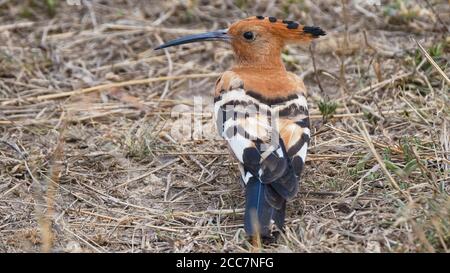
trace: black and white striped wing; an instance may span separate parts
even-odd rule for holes
[[[220,94],[215,99],[215,114],[216,126],[219,133],[227,142],[230,149],[238,161],[243,181],[246,185],[251,178],[259,179],[264,184],[270,184],[272,189],[277,193],[276,199],[280,197],[287,199],[295,195],[297,187],[297,180],[294,176],[295,172],[292,168],[284,142],[277,129],[273,126],[272,117],[272,107],[249,95],[246,91],[241,88],[236,88]],[[282,183],[285,179],[287,183]],[[277,207],[280,205],[272,204]]]

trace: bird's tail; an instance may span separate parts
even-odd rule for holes
[[[270,225],[272,220],[279,230],[283,230],[285,218],[286,201],[281,198],[276,201],[278,206],[274,207],[270,202],[274,203],[270,196],[274,194],[274,192],[270,184],[263,184],[258,178],[252,177],[249,180],[246,186],[246,204],[245,211],[244,228],[248,236],[252,238],[271,238],[271,232]]]

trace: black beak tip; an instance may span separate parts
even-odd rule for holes
[[[159,47],[156,47],[152,50],[156,51],[162,49],[162,46],[157,46]]]

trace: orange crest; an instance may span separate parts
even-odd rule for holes
[[[256,16],[241,20],[231,25],[227,32],[230,37],[232,45],[238,59],[238,63],[243,65],[248,64],[259,65],[263,63],[279,63],[274,59],[279,59],[282,49],[286,44],[307,42],[326,34],[321,28],[317,27],[304,26],[294,21],[282,20],[272,17]]]
[[[274,39],[287,43],[308,42],[315,38],[317,38],[326,34],[320,27],[303,26],[296,22],[287,20],[280,20],[274,17],[253,16],[239,21],[231,25],[228,30],[228,34],[235,38],[241,35],[244,40],[249,40],[244,37],[244,33],[249,32],[254,32],[255,36],[252,38],[256,41],[258,37],[265,38],[269,35]]]

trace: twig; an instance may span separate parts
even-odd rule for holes
[[[360,129],[361,134],[362,134],[367,145],[378,162],[382,170],[385,174],[394,189],[395,189],[401,193],[406,196],[406,194],[398,185],[392,176],[387,169],[386,166],[378,153],[375,148],[371,139],[364,123],[359,123],[362,125],[362,129]]]
[[[332,129],[341,133],[345,134],[351,138],[358,141],[363,142],[365,142],[365,138],[363,137],[358,136],[334,127],[329,125],[325,125]],[[371,140],[371,143],[373,143],[373,145],[383,148],[387,148],[400,154],[404,154],[402,150],[397,148],[398,147],[394,147],[387,145],[374,141]]]
[[[106,250],[102,248],[101,249],[101,250],[93,245],[89,242],[74,232],[70,230],[66,227],[64,227],[64,231],[65,231],[69,233],[84,243],[95,251],[99,253],[106,252]]]
[[[433,13],[436,17],[438,21],[442,26],[442,30],[443,29],[447,32],[449,32],[449,30],[447,26],[448,25],[444,23],[439,15],[434,8],[429,2],[428,0],[424,0],[429,8],[430,8]]]
[[[358,94],[365,93],[369,91],[375,91],[382,88],[387,85],[393,83],[398,80],[413,75],[414,72],[407,72],[395,76],[389,79],[387,79],[381,82],[379,82],[375,84],[361,89],[351,94],[353,95],[353,96]],[[343,97],[339,98],[338,97],[337,101],[342,101],[348,98],[348,96]]]
[[[314,43],[312,43],[309,47],[309,49],[311,56],[313,64],[314,74],[315,79],[318,85],[320,90],[321,90],[321,94],[325,94],[323,88],[319,79],[317,70],[316,65],[314,53]]]
[[[114,187],[112,188],[116,189],[120,187],[122,187],[129,184],[130,183],[137,181],[146,177],[154,173],[171,165],[174,163],[179,161],[179,158],[176,158],[172,160],[144,174],[129,180]]]
[[[164,194],[164,200],[166,203],[167,199],[169,192],[171,184],[171,173],[169,173],[167,177],[166,186]]]
[[[239,214],[243,213],[246,210],[242,209],[217,209],[213,210],[209,210],[193,212],[174,212],[173,214],[174,216],[183,215],[197,215],[210,214],[214,215],[218,214],[222,215]]]
[[[79,95],[103,90],[109,88],[146,84],[161,81],[185,79],[204,78],[217,77],[221,74],[217,73],[209,73],[207,74],[194,74],[174,76],[159,77],[146,79],[125,81],[126,82],[111,83],[105,84],[83,89],[72,91],[60,93],[39,96],[27,98],[19,99],[14,99],[2,102],[1,105],[8,105],[13,103],[22,102],[29,102],[40,101],[45,100],[58,99],[71,96],[75,96]]]
[[[1,25],[0,28],[0,32],[7,31],[20,28],[29,28],[34,26],[35,22],[19,22],[15,23],[6,25]]]
[[[410,37],[418,46],[421,52],[426,58],[441,75],[446,80],[447,84],[450,84],[450,80],[448,77],[444,72],[439,66],[428,53],[420,43],[411,36]]]

